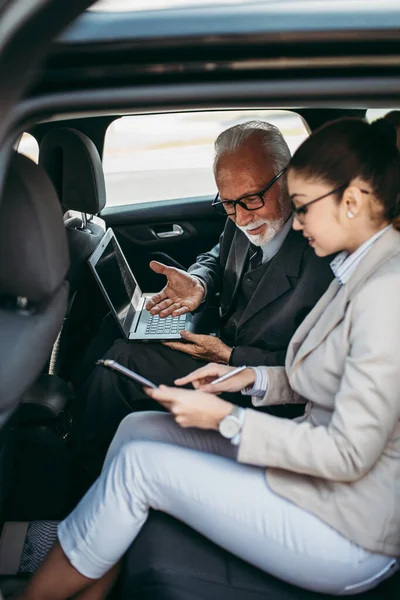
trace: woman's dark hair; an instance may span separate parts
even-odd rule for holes
[[[398,110],[393,110],[386,114],[383,118],[386,121],[392,125],[397,129],[400,127],[400,111]]]
[[[324,125],[315,131],[296,151],[289,164],[289,168],[311,179],[321,179],[331,184],[333,189],[349,184],[354,178],[359,177],[368,182],[376,198],[382,205],[384,218],[390,221],[396,229],[400,231],[400,155],[396,145],[396,129],[384,119],[380,119],[370,124],[363,120],[354,118],[342,118]]]

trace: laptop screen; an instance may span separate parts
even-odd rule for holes
[[[110,305],[124,332],[128,335],[130,330],[135,313],[139,308],[141,297],[141,290],[133,275],[118,243],[114,236],[112,230],[108,230],[104,239],[103,249],[96,262],[91,263],[93,268],[101,285]]]

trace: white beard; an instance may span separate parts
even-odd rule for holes
[[[285,223],[285,219],[281,218],[273,221],[269,220],[261,219],[257,220],[246,226],[237,226],[248,238],[255,246],[262,246],[266,244],[274,238],[277,233],[278,233]],[[247,231],[254,229],[263,225],[267,225],[264,234],[254,235],[250,235]]]

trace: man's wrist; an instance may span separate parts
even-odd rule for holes
[[[222,342],[224,346],[220,355],[220,358],[223,363],[224,364],[229,365],[230,356],[232,352],[232,348],[226,345]]]
[[[235,346],[234,346],[230,349],[230,353],[228,359],[227,364],[231,366],[235,366],[233,364],[233,357],[235,349]]]
[[[203,289],[203,295],[202,302],[204,301],[207,295],[207,285],[205,281],[203,279],[196,275],[192,275],[193,278],[197,280]]]

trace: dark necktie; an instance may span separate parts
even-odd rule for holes
[[[250,266],[250,270],[254,270],[260,266],[262,262],[263,254],[261,247],[252,245],[251,243],[250,248],[250,261],[249,259]]]

